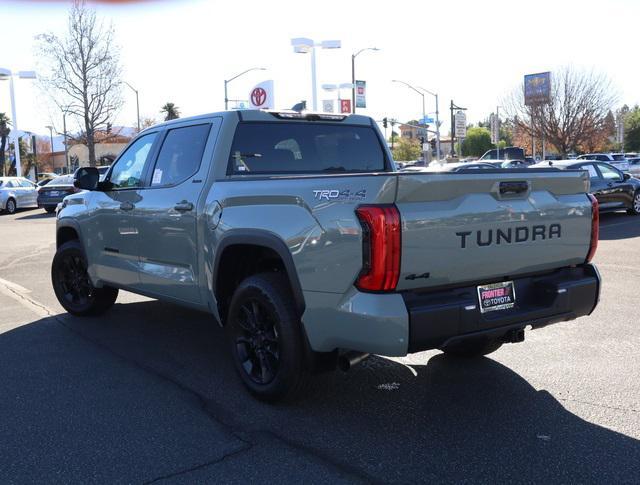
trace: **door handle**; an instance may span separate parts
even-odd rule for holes
[[[135,206],[134,205],[133,203],[126,201],[121,203],[120,208],[121,210],[128,211],[133,210]]]
[[[192,203],[186,201],[183,201],[178,203],[174,206],[175,211],[184,212],[191,211],[194,207]]]

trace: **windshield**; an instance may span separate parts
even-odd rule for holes
[[[612,156],[614,161],[623,161],[625,160],[625,156],[622,154],[615,154],[613,155]]]
[[[281,173],[373,172],[385,170],[385,156],[380,142],[373,128],[366,126],[306,123],[266,122],[253,123],[248,122],[239,124],[235,135],[229,162],[229,172],[236,174],[258,173],[262,174]]]

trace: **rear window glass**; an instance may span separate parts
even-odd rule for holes
[[[229,172],[235,174],[315,173],[366,172],[385,170],[385,156],[374,128],[360,126],[306,123],[240,123],[234,138],[229,164]]]
[[[625,160],[625,156],[622,154],[616,154],[618,155],[613,155],[613,160],[617,161],[621,161]]]
[[[67,175],[63,176],[57,177],[51,180],[50,185],[73,185],[74,179],[74,177],[70,175]]]
[[[180,184],[196,173],[200,165],[210,128],[209,124],[198,125],[179,128],[169,130],[161,148],[153,173],[151,186]]]

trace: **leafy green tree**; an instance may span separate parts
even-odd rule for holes
[[[472,127],[467,130],[467,135],[462,144],[462,156],[474,156],[478,157],[495,146],[491,142],[491,135],[489,129],[482,127]]]
[[[640,106],[636,105],[625,117],[624,121],[625,125],[625,135],[624,139],[626,151],[640,151]]]
[[[180,116],[179,108],[172,102],[168,102],[162,107],[160,112],[164,115],[164,121],[170,121],[168,120],[178,119]]]
[[[422,153],[420,144],[418,140],[400,137],[396,142],[393,153],[394,160],[402,161],[415,160],[419,158]]]
[[[0,166],[2,170],[2,173],[4,173],[5,165],[5,155],[7,139],[11,131],[10,127],[11,123],[10,119],[5,114],[0,112]]]

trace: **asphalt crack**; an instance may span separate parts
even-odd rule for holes
[[[369,483],[376,483],[380,481],[363,471],[344,463],[338,462],[316,450],[286,439],[269,430],[261,429],[250,429],[237,423],[232,424],[228,421],[236,421],[218,403],[207,400],[200,393],[167,375],[158,371],[154,368],[132,359],[115,351],[106,345],[92,339],[68,325],[60,315],[54,315],[53,319],[70,332],[97,347],[115,356],[122,361],[174,385],[184,392],[195,398],[204,414],[210,419],[226,430],[229,434],[245,445],[241,448],[225,454],[225,455],[218,459],[164,476],[151,479],[143,483],[151,483],[161,480],[181,475],[217,464],[227,458],[247,451],[257,444],[246,437],[262,433],[273,438],[292,448],[300,451],[326,465],[340,475]],[[226,415],[228,420],[221,418],[220,414]]]
[[[563,398],[557,397],[557,401],[570,402],[587,405],[600,408],[607,409],[636,413],[640,413],[640,409],[622,407],[584,401],[570,398]]]

